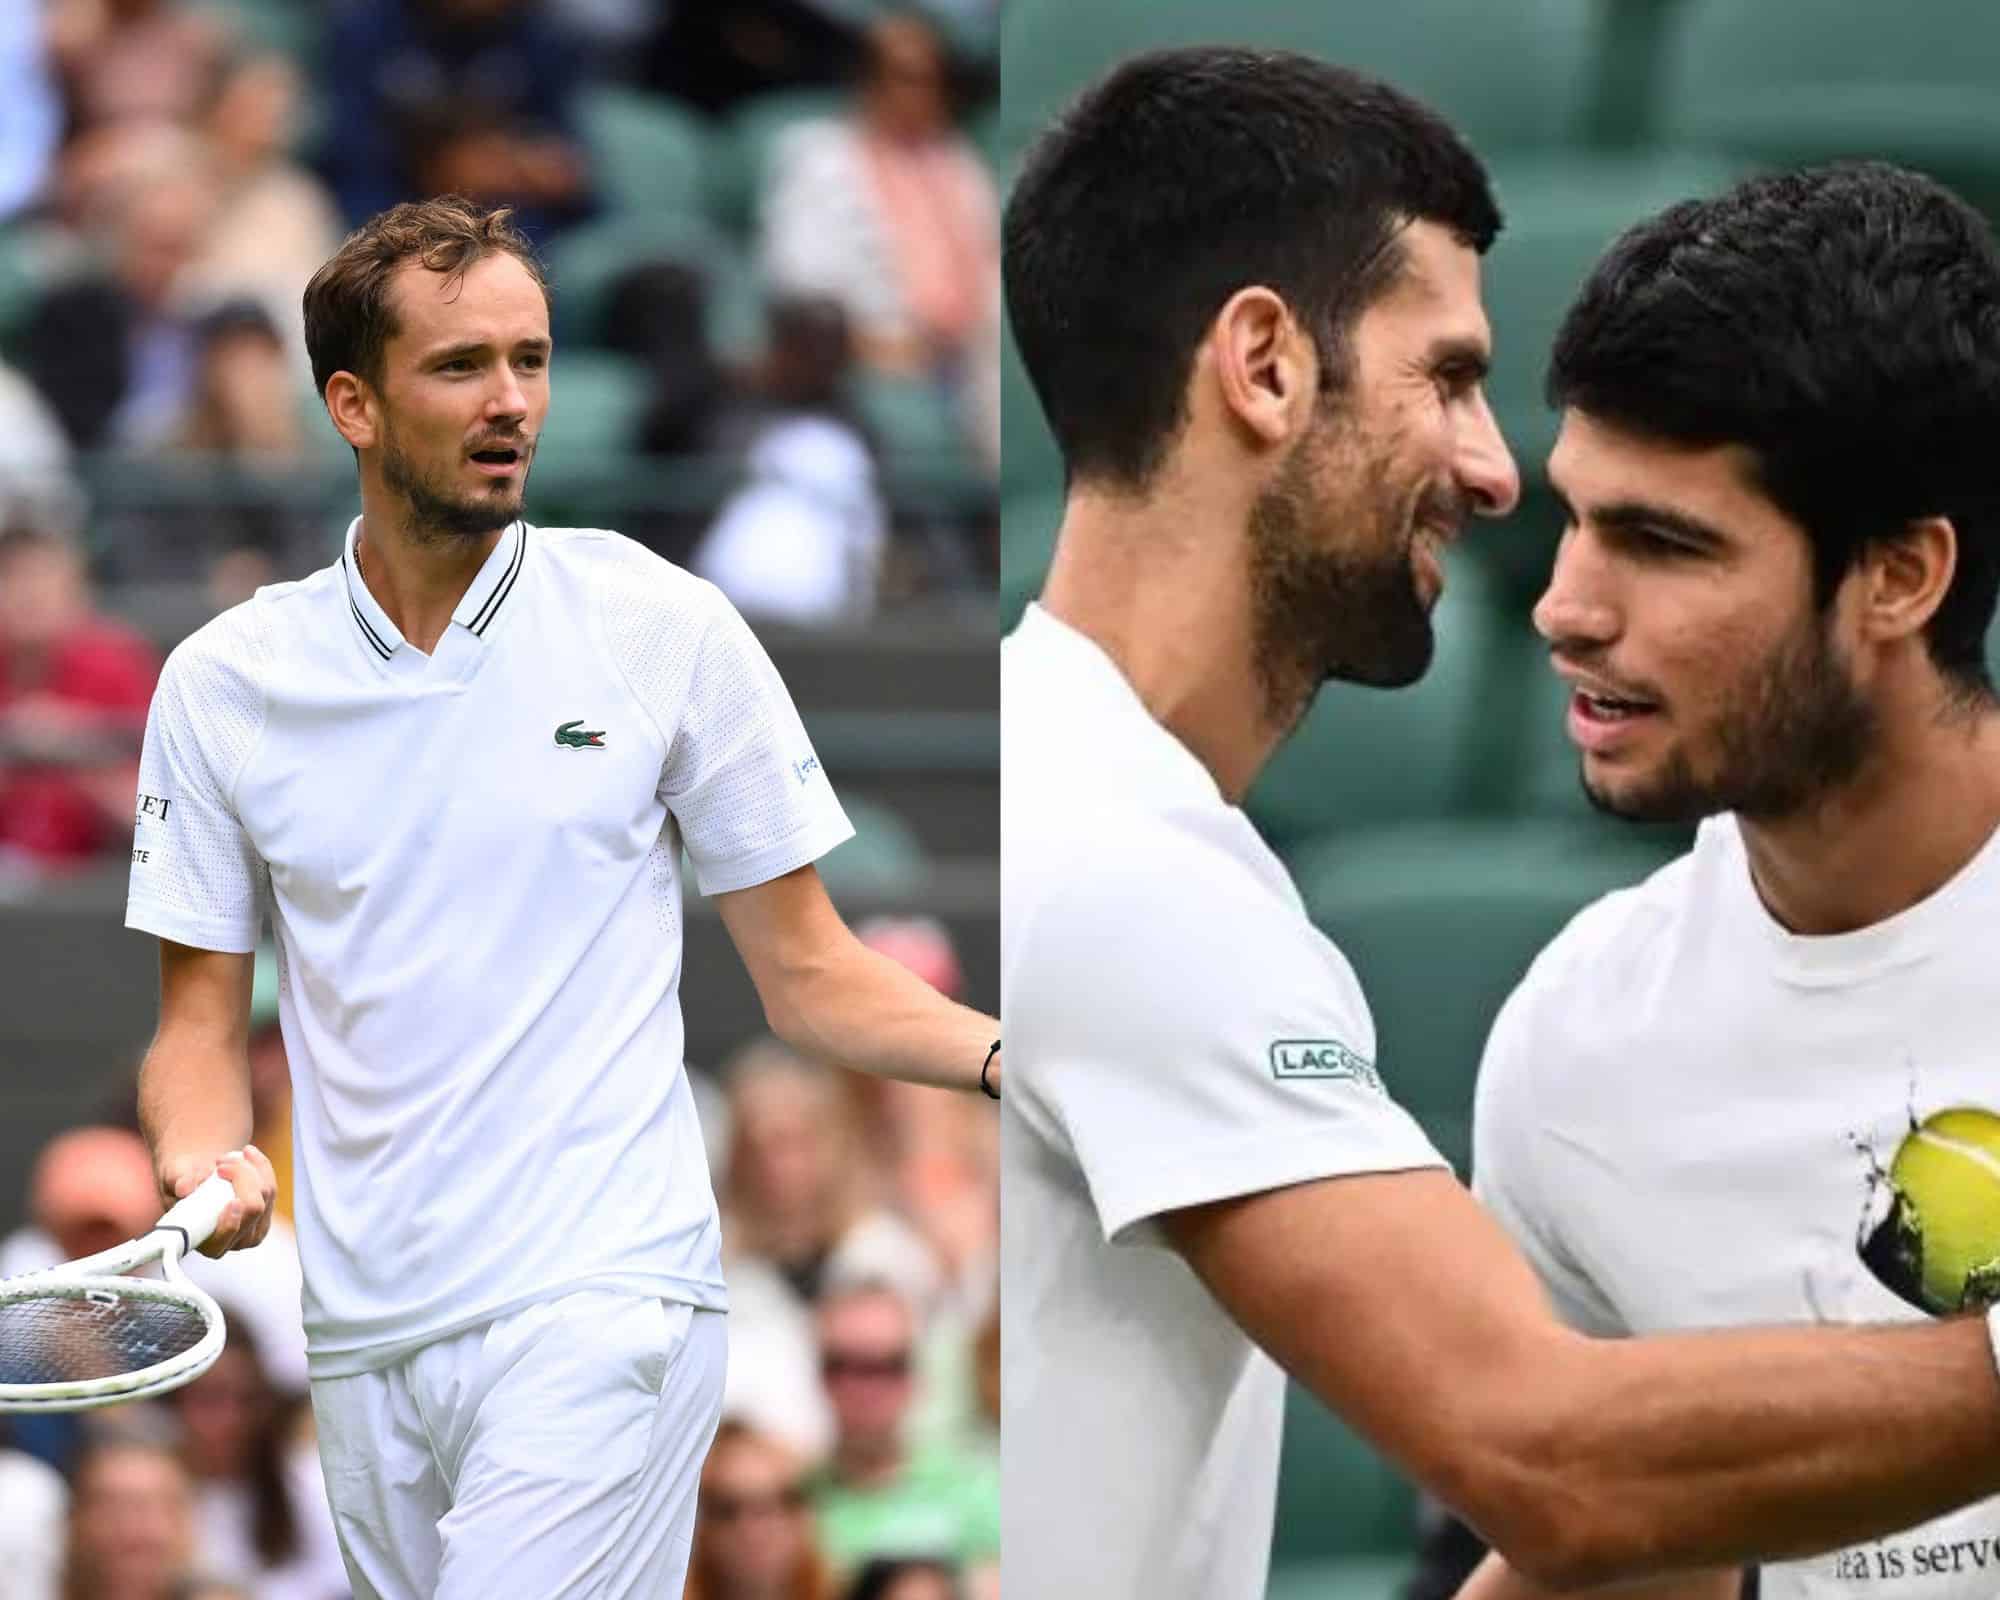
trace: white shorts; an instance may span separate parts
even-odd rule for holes
[[[311,1384],[327,1493],[356,1600],[680,1600],[688,1564],[699,1474],[719,1421],[726,1363],[725,1315],[622,1292],[588,1290],[541,1303],[435,1342],[387,1368]]]

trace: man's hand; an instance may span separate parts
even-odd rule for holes
[[[200,1247],[200,1253],[215,1259],[234,1249],[248,1249],[260,1243],[269,1231],[275,1196],[275,1173],[267,1157],[253,1145],[227,1153],[219,1161],[202,1158],[176,1158],[162,1163],[159,1173],[160,1192],[169,1205],[187,1195],[216,1171],[231,1180],[237,1198],[226,1208],[213,1235]]]

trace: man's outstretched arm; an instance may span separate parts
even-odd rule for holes
[[[1593,1340],[1561,1326],[1505,1233],[1448,1173],[1425,1171],[1327,1179],[1172,1213],[1161,1219],[1169,1237],[1236,1321],[1285,1368],[1468,1521],[1529,1580],[1562,1590],[1687,1568],[1805,1555],[1902,1528],[2000,1490],[2000,1378],[1987,1326],[1977,1318],[1889,1328],[1754,1329],[1621,1340]]]
[[[772,1031],[799,1052],[892,1078],[973,1092],[980,1091],[980,1071],[1000,1026],[994,1018],[948,999],[896,961],[862,945],[833,906],[814,867],[806,866],[763,884],[715,896],[722,919],[752,979]],[[998,1092],[1000,1062],[996,1055],[985,1082]]]

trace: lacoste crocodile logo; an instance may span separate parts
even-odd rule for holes
[[[554,730],[554,743],[560,747],[578,749],[605,749],[603,730],[581,729],[582,718],[578,718],[560,725]]]

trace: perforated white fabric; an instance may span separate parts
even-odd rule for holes
[[[130,894],[131,902],[160,909],[197,937],[201,948],[247,952],[256,944],[267,887],[265,870],[235,813],[234,786],[262,732],[266,713],[261,684],[269,665],[270,646],[263,609],[251,600],[215,618],[176,648],[166,662],[150,709],[140,771]]]
[[[680,826],[702,893],[711,894],[754,885],[817,855],[852,834],[778,671],[744,619],[717,588],[621,538],[603,552],[618,569],[618,581],[604,584],[604,618],[614,657],[668,743],[658,794]],[[818,845],[801,858],[800,847],[809,839]]]
[[[294,1084],[295,1186],[310,1374],[317,1380],[371,1369],[462,1328],[589,1283],[722,1310],[719,1226],[684,1059],[679,988],[683,835],[707,890],[749,887],[814,860],[851,832],[771,662],[720,592],[611,532],[534,528],[496,546],[472,591],[496,598],[462,610],[428,654],[400,644],[386,656],[367,637],[376,604],[352,573],[350,561],[272,590],[195,637],[171,661],[147,747],[161,857],[135,866],[127,924],[162,937],[231,951],[253,947],[259,886],[267,886],[283,971],[279,1008]]]

